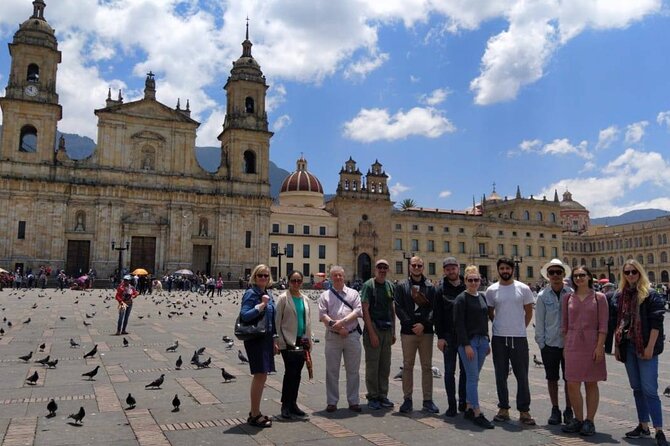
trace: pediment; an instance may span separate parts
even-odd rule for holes
[[[109,113],[117,115],[130,116],[151,119],[165,120],[183,122],[188,122],[199,126],[199,123],[181,112],[171,108],[154,100],[148,99],[142,99],[137,101],[121,104],[117,104],[101,109],[96,110],[96,114],[99,112]]]
[[[147,140],[160,141],[164,142],[166,140],[165,137],[155,132],[145,130],[132,134],[131,139],[138,139]]]

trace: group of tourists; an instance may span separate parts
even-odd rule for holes
[[[631,258],[622,265],[620,282],[611,306],[604,294],[595,290],[593,273],[584,265],[572,268],[556,258],[545,264],[540,273],[549,283],[535,298],[529,286],[514,279],[514,260],[500,257],[496,264],[499,280],[482,291],[479,267],[470,264],[463,269],[454,256],[443,260],[444,277],[434,285],[423,273],[424,261],[416,255],[409,260],[409,277],[395,285],[386,279],[390,263],[382,258],[375,262],[374,277],[365,282],[359,292],[345,285],[345,270],[339,265],[330,268],[331,287],[318,298],[318,319],[325,327],[326,413],[337,412],[340,398],[339,377],[343,359],[346,376],[346,399],[348,410],[357,413],[362,411],[359,393],[361,356],[364,351],[367,408],[372,411],[395,408],[388,396],[392,346],[398,339],[397,324],[402,351],[402,400],[397,411],[405,414],[414,411],[414,366],[418,352],[421,375],[421,410],[431,414],[440,413],[433,396],[433,339],[437,336],[437,348],[443,355],[447,408],[443,415],[449,419],[461,412],[478,427],[493,429],[496,423],[511,420],[508,377],[513,374],[517,383],[515,403],[521,425],[535,426],[530,410],[528,325],[533,321],[534,310],[535,340],[541,352],[541,360],[534,356],[535,365],[543,364],[552,408],[547,424],[562,425],[563,432],[590,436],[596,434],[595,419],[599,402],[598,382],[607,380],[605,343],[609,325],[613,330],[614,358],[624,363],[636,404],[638,425],[624,436],[628,438],[650,438],[649,421],[654,427],[657,446],[668,446],[663,431],[661,400],[658,395],[658,356],[663,350],[665,301],[651,286],[643,266]],[[273,420],[261,413],[260,404],[267,373],[275,371],[274,355],[282,354],[286,371],[283,379],[281,418],[288,419],[306,416],[296,403],[302,371],[311,346],[312,331],[308,298],[301,291],[303,274],[293,270],[289,275],[289,288],[274,298],[269,266],[259,264],[253,271],[241,305],[240,318],[243,322],[266,318],[266,334],[261,338],[244,342],[252,376],[248,424],[258,427],[270,427]],[[489,353],[493,363],[499,409],[491,422],[481,410],[478,392],[479,376]],[[565,380],[565,410],[559,408],[559,379]]]

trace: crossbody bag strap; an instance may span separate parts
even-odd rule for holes
[[[332,288],[329,290],[346,306],[353,311],[355,311],[352,305],[346,301],[343,297],[339,295],[339,293]],[[357,321],[357,325],[356,330],[359,334],[362,334],[362,331]]]

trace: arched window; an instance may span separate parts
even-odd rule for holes
[[[79,211],[76,213],[75,220],[75,225],[74,230],[78,232],[85,232],[86,228],[86,215],[84,211]]]
[[[524,220],[530,220],[530,212],[526,210],[525,212],[524,210]]]
[[[37,151],[37,130],[34,126],[30,125],[26,125],[21,128],[20,138],[19,151],[33,153]]]
[[[640,264],[644,264],[644,258],[642,254],[639,254],[636,259]]]
[[[384,193],[383,186],[381,182],[379,182],[378,185],[378,193],[380,194]]]
[[[352,189],[353,191],[357,191],[358,189],[358,185],[356,180],[355,179],[352,183]]]
[[[572,268],[576,268],[578,265],[578,263],[577,258],[573,258],[572,261]]]
[[[648,271],[648,278],[650,282],[654,283],[656,281],[655,277],[655,273],[652,271]]]
[[[514,211],[511,211],[509,215],[510,220],[511,219],[514,219],[515,218],[514,213]]]
[[[348,179],[346,180],[345,181],[345,185],[344,187],[345,191],[348,191],[350,187],[350,184]]]
[[[591,263],[591,268],[596,268],[597,266],[597,260],[594,258],[592,258]]]
[[[374,193],[376,192],[376,187],[374,182],[373,182],[371,183],[370,184],[371,192]]]
[[[542,212],[538,211],[536,214],[536,220],[539,221],[543,221],[543,216]]]
[[[254,152],[250,150],[244,151],[244,173],[249,174],[256,174],[256,156]]]
[[[650,253],[650,254],[647,255],[647,264],[654,264],[654,255]]]
[[[603,257],[601,257],[600,260],[600,266],[603,267],[605,266],[606,262],[605,258]]]
[[[550,222],[555,223],[556,223],[556,214],[552,212],[550,215]]]
[[[663,244],[667,244],[667,234],[663,234],[662,238]]]
[[[35,83],[39,82],[39,66],[33,63],[28,65],[27,72],[27,78],[26,78],[28,82]]]
[[[660,262],[663,263],[667,263],[668,261],[668,257],[667,252],[663,251],[660,255]]]
[[[670,282],[670,279],[669,274],[667,270],[663,270],[661,273],[661,282],[668,283],[666,282]]]
[[[251,97],[246,97],[245,102],[245,109],[246,113],[254,113],[255,108],[254,107],[254,99]]]

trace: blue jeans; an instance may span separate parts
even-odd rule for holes
[[[458,352],[465,369],[466,379],[466,400],[474,410],[479,408],[478,391],[478,387],[479,375],[485,360],[489,347],[489,342],[488,338],[481,336],[474,336],[470,341],[470,345],[474,351],[475,357],[469,361],[466,355],[464,346],[458,346]]]
[[[658,395],[658,357],[657,355],[648,360],[641,359],[637,355],[633,344],[629,341],[625,365],[630,385],[633,391],[638,418],[639,423],[645,423],[649,421],[650,415],[654,428],[662,428],[663,425],[661,401]]]
[[[456,389],[455,376],[457,362],[459,365],[458,396],[458,403],[465,403],[466,399],[466,377],[463,363],[458,356],[458,347],[454,339],[450,339],[443,352],[444,362],[444,381],[449,407],[456,407]]]
[[[119,311],[119,314],[117,324],[117,332],[126,331],[126,329],[131,311],[132,307],[132,305],[128,305],[124,311]]]

